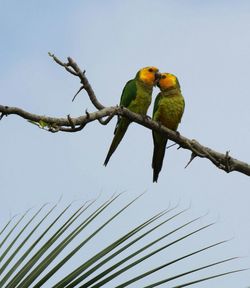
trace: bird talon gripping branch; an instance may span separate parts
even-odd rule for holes
[[[142,115],[142,120],[144,121],[151,120],[151,117],[147,115]]]

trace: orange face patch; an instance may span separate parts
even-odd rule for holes
[[[159,81],[158,85],[160,89],[167,89],[175,87],[177,84],[177,80],[176,76],[172,75],[174,74],[166,73],[162,73],[161,75],[161,79]]]
[[[155,73],[159,71],[158,68],[152,66],[150,67],[146,67],[141,69],[139,73],[140,80],[146,84],[148,85],[152,85],[153,87],[155,80]]]

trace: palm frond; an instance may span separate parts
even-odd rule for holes
[[[143,268],[143,263],[155,255],[160,255],[166,250],[178,243],[185,245],[185,239],[198,236],[201,231],[212,227],[215,223],[209,223],[194,229],[190,227],[195,223],[199,223],[202,217],[197,217],[189,221],[185,221],[173,228],[173,224],[177,222],[189,209],[180,210],[177,206],[171,207],[152,216],[138,224],[118,238],[112,233],[109,238],[110,243],[99,250],[93,252],[92,256],[87,259],[83,258],[73,270],[69,271],[65,266],[77,254],[83,253],[86,245],[98,238],[102,230],[113,223],[121,214],[126,212],[142,195],[135,198],[118,209],[116,204],[121,195],[117,195],[96,206],[96,201],[86,202],[78,208],[73,208],[71,204],[67,206],[60,212],[56,212],[58,205],[53,206],[47,210],[48,205],[43,205],[33,213],[29,210],[20,216],[11,218],[0,231],[0,288],[22,288],[35,287],[71,288],[78,287],[85,288],[112,287],[121,288],[126,287],[145,278],[151,283],[150,276],[157,272],[184,260],[220,245],[225,244],[227,240],[218,242],[198,248],[190,252],[150,269]],[[187,275],[196,275],[199,271],[235,260],[238,257],[228,257],[228,258],[179,273],[145,286],[144,288],[156,287],[173,280],[180,279]],[[187,282],[173,288],[188,286],[211,279],[242,271],[245,269],[237,269],[215,274]],[[136,276],[132,269],[138,265],[143,270]],[[119,277],[122,273],[126,275],[126,280],[119,284]],[[59,281],[54,277],[58,271],[64,276]],[[157,231],[158,235],[162,229],[167,230],[162,236],[153,236]],[[73,242],[80,239],[80,243],[70,248]],[[118,211],[111,213],[114,208]],[[187,233],[185,229],[190,229]],[[181,237],[178,233],[182,233]]]

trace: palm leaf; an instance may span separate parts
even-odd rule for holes
[[[46,210],[49,205],[44,205],[33,213],[29,210],[19,217],[14,217],[7,222],[0,231],[0,288],[52,287],[57,288],[68,288],[79,287],[83,288],[112,287],[121,288],[126,287],[146,277],[151,282],[149,276],[184,259],[188,259],[195,255],[211,249],[227,242],[226,240],[207,245],[165,263],[152,268],[147,271],[142,271],[137,275],[133,275],[132,269],[136,266],[141,266],[145,261],[179,243],[184,243],[185,239],[198,236],[200,232],[213,226],[215,223],[209,223],[198,228],[190,230],[194,222],[199,223],[200,217],[183,222],[173,229],[169,228],[185,214],[188,209],[179,210],[177,206],[162,211],[146,219],[123,235],[115,239],[115,235],[110,235],[110,244],[95,253],[88,259],[84,259],[71,271],[65,268],[65,264],[76,255],[83,252],[87,243],[92,242],[108,226],[138,200],[141,195],[124,205],[119,210],[116,207],[120,194],[94,207],[95,201],[87,202],[74,210],[71,204],[67,206],[60,212],[57,204]],[[156,287],[176,279],[181,279],[186,275],[196,275],[199,271],[235,260],[238,257],[231,257],[196,268],[188,270],[147,285],[143,288]],[[173,288],[188,286],[211,279],[242,271],[245,269],[237,269],[200,278],[187,282]],[[158,234],[162,229],[169,231],[160,236],[155,237],[151,240],[147,240],[156,230]],[[126,280],[117,285],[118,277],[126,272]],[[58,271],[63,271],[64,277],[59,280],[53,277]],[[80,238],[80,243],[69,250],[70,244]],[[185,234],[179,237],[177,232]],[[112,213],[110,211],[116,208],[117,211]],[[47,286],[49,281],[54,284]],[[191,232],[184,232],[187,228]],[[159,245],[155,249],[154,245]]]

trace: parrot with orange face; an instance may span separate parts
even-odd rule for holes
[[[150,104],[151,104],[153,87],[157,82],[161,75],[156,67],[151,66],[140,69],[137,73],[134,79],[128,81],[125,86],[122,93],[120,101],[120,106],[125,107],[133,112],[137,113],[141,115],[146,115],[148,109]],[[123,138],[131,121],[123,117],[118,117],[118,121],[114,133],[115,134],[106,158],[104,162],[105,167],[107,165],[110,158],[116,149]]]
[[[183,97],[181,91],[180,85],[177,77],[172,74],[168,73],[162,73],[161,78],[158,82],[157,86],[159,87],[161,92],[158,94],[155,100],[152,119],[158,122],[162,125],[172,130],[176,131],[181,120],[184,110],[185,106],[185,102]],[[157,182],[159,174],[162,168],[166,147],[168,139],[166,135],[153,131],[153,137],[154,147],[152,163],[153,173],[153,182]]]

